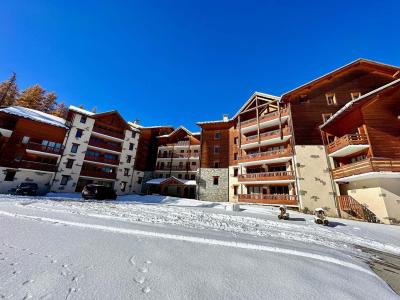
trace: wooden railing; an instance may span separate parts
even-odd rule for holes
[[[296,205],[298,204],[297,195],[279,194],[239,194],[238,197],[238,202],[255,203],[269,204],[280,205]]]
[[[400,172],[400,160],[395,160],[383,158],[370,158],[358,162],[352,163],[333,169],[332,172],[334,179],[337,179],[350,176],[362,174],[370,172]]]
[[[121,144],[116,145],[110,144],[106,142],[101,141],[95,141],[91,139],[89,141],[89,145],[92,145],[90,146],[101,148],[118,152],[120,152],[122,151],[122,147]]]
[[[93,131],[104,135],[114,137],[120,139],[124,139],[124,133],[120,132],[116,132],[112,130],[107,129],[99,127],[95,125],[93,128]]]
[[[10,161],[2,160],[0,163],[1,166],[13,168],[19,168],[36,170],[41,171],[56,172],[57,170],[57,165],[38,162],[32,161],[23,160],[19,161],[11,160]]]
[[[198,168],[197,164],[196,166],[156,166],[156,170],[160,170],[183,171],[196,171]]]
[[[171,154],[171,153],[166,154],[160,153],[162,154],[158,154],[158,158],[197,158],[199,157],[199,153],[175,153]]]
[[[350,145],[369,145],[368,140],[366,135],[358,134],[349,134],[341,137],[332,142],[332,143],[328,144],[327,149],[328,153],[330,154],[343,148]]]
[[[279,130],[275,130],[263,133],[260,134],[260,141],[262,141],[278,137],[280,136],[280,130],[278,129]],[[258,140],[258,135],[251,135],[253,136],[244,137],[242,141],[242,144],[254,143],[255,142]],[[283,127],[282,130],[283,135],[289,135],[290,132],[289,127]]]
[[[101,163],[115,165],[119,165],[119,161],[118,160],[106,158],[102,156],[91,156],[85,155],[85,157],[84,159],[88,161],[98,162]]]
[[[253,181],[257,181],[278,180],[293,180],[294,178],[294,172],[292,171],[277,171],[275,172],[252,173],[244,174],[238,176],[238,181],[240,182]]]
[[[265,122],[271,120],[278,118],[279,118],[279,113],[278,111],[274,111],[274,112],[269,113],[259,117],[259,123]],[[253,119],[246,120],[240,123],[241,127],[242,128],[257,124],[257,118],[251,118]],[[281,117],[289,115],[288,114],[288,109],[281,109]]]
[[[278,158],[283,157],[291,156],[292,152],[291,148],[285,148],[285,149],[270,151],[251,154],[238,157],[238,162],[241,163],[254,161],[261,160]]]
[[[348,195],[341,195],[336,197],[339,205],[339,208],[343,211],[353,216],[354,217],[365,220],[369,222],[377,222],[377,219],[375,214],[371,211],[364,205],[361,204],[352,197]]]
[[[116,179],[116,174],[115,172],[111,173],[107,172],[92,170],[88,169],[84,169],[82,168],[80,175],[83,176],[93,177],[98,178],[115,179]]]
[[[31,150],[48,153],[54,154],[61,155],[64,149],[64,147],[53,147],[44,145],[39,143],[29,142],[26,146],[26,148]]]

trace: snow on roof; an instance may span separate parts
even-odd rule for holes
[[[326,122],[319,126],[322,128],[332,121],[340,115],[345,111],[351,108],[354,104],[367,98],[372,95],[377,93],[385,89],[400,83],[400,79],[397,79],[387,84],[369,92],[349,102],[330,117]]]
[[[162,184],[162,183],[171,179],[175,179],[176,181],[180,182],[185,185],[196,185],[196,181],[194,180],[187,180],[179,179],[173,176],[172,176],[168,178],[160,178],[152,179],[146,182],[146,184],[150,184],[157,185]]]
[[[79,113],[90,116],[92,116],[96,114],[94,113],[81,108],[71,105],[69,106],[69,110],[72,110]]]
[[[62,118],[55,116],[36,110],[24,107],[18,106],[11,106],[13,107],[8,107],[1,109],[0,108],[0,112],[2,112],[18,116],[35,121],[59,127],[68,128],[65,124],[66,120]]]

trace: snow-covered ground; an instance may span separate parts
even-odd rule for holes
[[[384,281],[374,274],[365,262],[369,255],[358,249],[364,247],[400,255],[400,227],[367,223],[331,218],[331,226],[326,227],[314,224],[311,216],[292,212],[290,221],[278,221],[276,209],[254,205],[242,205],[239,212],[229,211],[230,205],[225,203],[217,203],[158,196],[123,196],[112,202],[83,202],[78,194],[50,194],[46,197],[21,197],[0,195],[0,298],[21,299],[262,299],[395,299],[399,298]]]

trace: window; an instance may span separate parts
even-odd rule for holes
[[[122,181],[120,184],[120,188],[122,192],[124,192],[126,188],[127,182]]]
[[[79,144],[72,144],[71,149],[71,153],[75,153],[79,151],[78,150]]]
[[[77,138],[81,138],[83,134],[83,130],[79,129],[77,129],[75,136]]]
[[[22,156],[21,155],[17,155],[14,160],[18,162],[20,162],[22,160]]]
[[[15,170],[8,170],[7,169],[6,174],[4,181],[13,181],[15,176],[16,172]]]
[[[364,154],[354,157],[350,158],[351,163],[352,163],[364,160],[366,159],[366,155]]]
[[[238,186],[233,186],[233,191],[235,196],[239,195],[238,194]]]
[[[270,194],[289,194],[289,190],[288,186],[270,186]]]
[[[178,179],[182,179],[182,174],[178,174]]]
[[[68,182],[70,177],[69,175],[62,175],[62,177],[60,185],[67,185]]]
[[[197,148],[196,150],[195,148],[194,153],[198,153],[199,152]]]
[[[134,148],[134,144],[133,143],[129,143],[129,150],[133,150]]]
[[[328,93],[327,95],[326,93],[326,98],[328,106],[329,105],[335,105],[336,103],[336,98],[334,93]]]
[[[163,178],[163,174],[159,174],[159,178]]]
[[[301,95],[300,96],[299,103],[309,103],[309,100],[308,95],[304,94],[303,94]]]
[[[142,182],[143,177],[138,177],[137,183],[139,184],[143,183]],[[162,174],[161,173],[161,175],[162,175]]]
[[[235,137],[234,140],[234,144],[237,145],[238,143],[238,137]]]
[[[24,136],[22,140],[23,145],[24,144],[28,144],[30,137],[26,136]]]
[[[195,174],[191,174],[190,178],[191,177],[190,179],[192,180],[195,180]]]
[[[81,123],[85,124],[87,120],[87,116],[82,115],[80,119],[80,123]]]
[[[180,153],[184,153],[184,150],[180,150]]]
[[[221,137],[221,133],[220,132],[216,132],[214,138],[216,139],[220,139]]]
[[[214,176],[213,179],[213,185],[218,185],[219,183],[219,176]]]
[[[219,161],[214,161],[214,168],[219,168],[220,165]]]
[[[238,168],[234,168],[234,172],[233,176],[236,177],[238,176]]]
[[[130,163],[132,158],[132,156],[131,155],[127,155],[127,163]]]
[[[71,169],[73,165],[74,161],[73,159],[68,159],[66,164],[66,168]]]
[[[189,174],[185,174],[185,179],[188,180],[189,178]]]
[[[136,131],[132,131],[132,138],[135,138],[137,133]]]
[[[220,146],[214,146],[214,154],[219,154],[220,152]]]
[[[361,93],[359,92],[351,92],[351,96],[352,100],[354,100],[360,97],[361,95]]]
[[[126,168],[124,170],[124,176],[129,176],[129,170],[130,169]]]
[[[234,153],[234,160],[237,160],[238,158],[238,153]]]
[[[330,113],[328,114],[322,114],[322,118],[324,123],[333,115]]]

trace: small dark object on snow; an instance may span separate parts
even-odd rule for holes
[[[278,216],[279,220],[280,219],[288,220],[289,218],[289,213],[286,212],[286,207],[283,205],[282,204],[279,208],[280,210],[280,214]]]
[[[328,225],[329,223],[329,222],[326,218],[325,212],[324,209],[320,208],[316,208],[314,212],[314,219],[315,223],[323,225]]]
[[[82,193],[82,198],[86,200],[88,199],[105,200],[107,199],[111,200],[115,200],[117,197],[116,193],[113,188],[102,185],[92,184],[88,184],[83,188]]]
[[[36,196],[38,193],[38,185],[35,183],[24,182],[24,183],[19,184],[16,189],[15,192],[16,195],[21,195]]]

